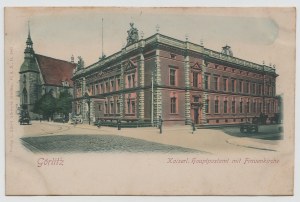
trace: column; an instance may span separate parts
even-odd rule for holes
[[[187,125],[191,124],[191,109],[190,86],[190,62],[189,57],[187,51],[185,57],[184,61],[184,65],[185,85],[186,88],[185,93],[185,124]]]
[[[123,119],[124,117],[124,107],[125,97],[123,93],[122,92],[119,96],[120,104],[120,118]],[[121,69],[120,84],[120,90],[123,90],[125,87],[124,76],[124,72],[125,68],[123,62],[121,62]]]
[[[158,86],[162,85],[161,84],[161,71],[159,54],[160,54],[159,50],[157,48],[156,53],[155,61],[154,76],[154,96],[153,111],[154,109],[153,117],[154,123],[157,123],[160,115],[161,117],[162,115],[162,95],[161,90]]]
[[[203,106],[202,107],[202,112],[201,121],[200,119],[201,124],[207,124],[206,109],[207,105],[206,107],[206,101],[208,97],[208,95],[206,91],[204,91],[205,87],[205,73],[207,70],[207,65],[206,67],[205,62],[203,59],[202,68],[202,73],[201,71],[202,79],[202,88],[203,92],[202,99]]]
[[[140,61],[138,63],[138,86],[143,89],[141,89],[139,90],[137,95],[138,97],[137,102],[138,100],[138,118],[140,119],[144,119],[144,86],[144,57],[142,53],[140,55]]]

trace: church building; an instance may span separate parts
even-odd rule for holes
[[[23,109],[28,110],[30,117],[34,119],[38,117],[38,115],[32,112],[34,105],[41,97],[44,94],[51,91],[53,96],[57,98],[62,90],[68,90],[73,96],[73,82],[71,79],[76,65],[73,60],[70,62],[57,59],[35,53],[33,49],[33,44],[29,30],[28,37],[26,43],[26,47],[24,53],[24,61],[20,68],[19,75],[20,73],[20,78],[19,82],[20,88],[19,94],[20,98],[20,107]]]
[[[248,121],[263,114],[271,118],[278,112],[278,101],[276,97],[276,72],[275,67],[256,63],[235,57],[230,46],[225,45],[220,52],[209,49],[200,44],[190,43],[187,37],[185,41],[163,35],[158,32],[147,38],[140,37],[137,29],[132,22],[128,31],[127,45],[119,51],[107,57],[103,57],[97,62],[85,68],[77,68],[73,76],[74,90],[73,115],[81,116],[84,121],[95,121],[99,119],[109,121],[119,120],[126,121],[141,121],[155,123],[162,117],[164,124],[189,124],[193,122],[197,124],[233,124]]]

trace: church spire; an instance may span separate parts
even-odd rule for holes
[[[24,52],[25,54],[25,58],[32,58],[34,54],[33,45],[32,38],[31,40],[30,27],[30,23],[28,20],[28,36],[26,42],[26,47]]]
[[[27,41],[26,42],[27,46],[31,46],[31,49],[33,44],[33,43],[31,39],[30,30],[30,23],[28,20],[28,34]]]
[[[37,64],[35,60],[35,53],[33,49],[33,43],[31,39],[30,26],[29,21],[28,23],[28,34],[26,42],[26,47],[24,51],[24,61],[20,69],[20,73],[31,71],[32,72],[39,72],[39,70]]]

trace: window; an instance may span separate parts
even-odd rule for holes
[[[240,79],[239,84],[239,91],[240,93],[244,91],[242,91],[243,85],[243,83]]]
[[[235,92],[235,86],[236,82],[235,79],[232,79],[231,82],[231,86],[232,92]]]
[[[26,88],[24,88],[22,93],[23,95],[22,104],[27,104],[28,96]]]
[[[262,103],[259,103],[258,108],[258,112],[262,112]]]
[[[197,72],[193,72],[193,87],[198,87],[198,73]]]
[[[112,102],[110,102],[110,114],[113,114],[114,113],[114,109],[113,111],[114,107],[114,103]]]
[[[219,102],[218,97],[215,101],[215,113],[219,113]]]
[[[127,103],[127,113],[130,114],[130,100],[128,100]]]
[[[137,86],[135,84],[135,74],[133,74],[132,77],[132,87],[133,87]]]
[[[97,83],[95,86],[95,94],[99,94],[99,90],[98,85]]]
[[[249,113],[250,113],[250,106],[249,99],[246,104],[246,112]]]
[[[135,109],[136,109],[135,105],[135,101],[131,101],[132,114],[135,114]]]
[[[169,77],[170,81],[170,85],[176,85],[176,70],[174,69],[170,69],[170,79]]]
[[[199,97],[198,96],[194,96],[194,102],[197,103],[199,102]]]
[[[104,93],[104,91],[103,84],[100,84],[100,93]]]
[[[236,103],[235,105],[235,100],[232,100],[231,112],[234,113],[235,113]]]
[[[114,91],[114,81],[112,79],[111,84],[111,91]]]
[[[206,105],[205,112],[208,113],[209,113],[209,99],[206,99],[205,104]]]
[[[120,84],[121,86],[120,82],[120,78],[118,78],[117,81],[117,90],[120,90],[121,88],[121,87]]]
[[[224,108],[224,113],[227,113],[227,106],[228,102],[226,98],[224,101],[224,106],[223,110]]]
[[[228,86],[227,81],[228,81],[227,78],[224,78],[223,81],[223,91],[227,91],[227,84]]]
[[[109,91],[109,84],[110,83],[106,82],[106,91],[104,92],[108,93]]]
[[[256,104],[257,105],[255,100],[253,103],[253,112],[256,113],[256,106],[257,108]]]
[[[246,81],[245,93],[249,93],[249,83],[250,82]]]
[[[243,113],[243,100],[241,98],[239,108],[239,113]]]
[[[118,100],[117,104],[116,113],[119,114],[120,112],[120,102]]]
[[[128,81],[128,88],[131,88],[131,76],[130,75],[127,77]]]
[[[207,84],[209,84],[208,80],[209,82],[209,77],[210,76],[206,75],[204,77],[204,89],[207,90],[209,85]]]
[[[218,77],[214,77],[213,81],[214,83],[214,90],[217,91],[218,89]]]
[[[171,97],[171,113],[174,114],[176,113],[176,97]]]
[[[256,92],[255,87],[256,89],[256,84],[254,83],[252,83],[252,94],[255,94]]]
[[[259,84],[259,93],[258,91],[259,95],[262,95],[262,86],[263,85]]]
[[[108,114],[108,105],[106,101],[105,104],[105,113]]]

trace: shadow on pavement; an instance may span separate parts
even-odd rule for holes
[[[282,126],[280,125],[260,125],[258,129],[258,132],[240,132],[240,127],[238,126],[228,127],[220,129],[221,130],[227,134],[236,137],[245,137],[257,139],[268,140],[282,140],[283,138]]]

